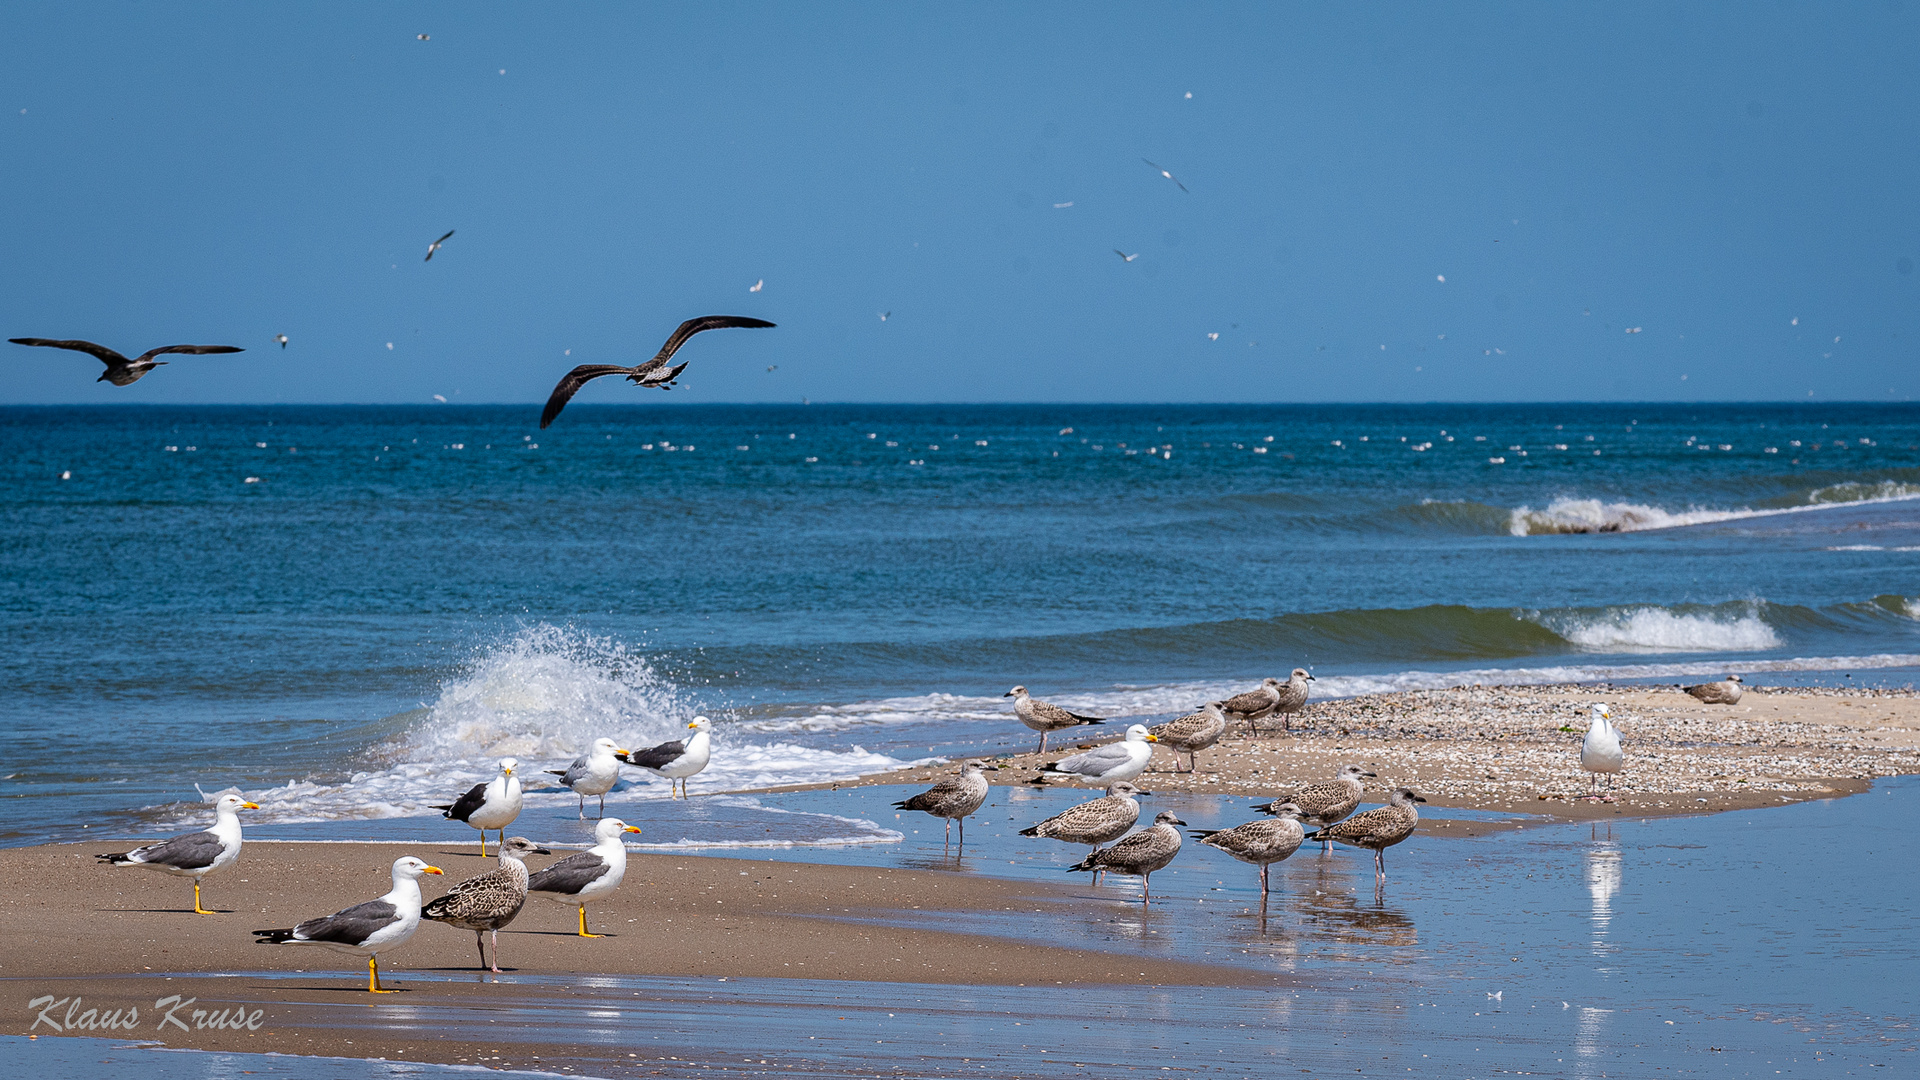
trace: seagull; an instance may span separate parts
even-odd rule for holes
[[[422,33],[417,35],[417,40],[424,41],[430,40],[430,35]]]
[[[1261,687],[1234,696],[1220,703],[1223,713],[1233,719],[1245,719],[1248,723],[1249,737],[1257,733],[1254,721],[1271,715],[1283,692],[1284,684],[1278,679],[1270,677],[1263,680]]]
[[[279,343],[279,344],[284,351],[289,341],[288,335],[280,334],[275,336],[274,340]]]
[[[930,789],[893,805],[895,809],[921,811],[946,819],[947,840],[951,842],[954,820],[960,821],[960,848],[964,850],[964,818],[982,807],[991,788],[982,771],[984,761],[968,761],[957,776],[943,780]]]
[[[1122,258],[1123,262],[1130,263],[1134,261],[1139,257],[1138,253],[1130,255],[1118,249],[1113,249],[1115,254]]]
[[[891,311],[878,313],[878,317],[880,321],[884,322],[890,319]]]
[[[1024,686],[1015,686],[1002,697],[1013,697],[1016,716],[1030,729],[1040,732],[1041,738],[1038,753],[1045,753],[1047,736],[1051,732],[1074,726],[1106,723],[1105,719],[1075,714],[1063,708],[1044,702],[1032,700]]]
[[[1041,767],[1042,776],[1035,780],[1043,783],[1047,773],[1077,778],[1103,787],[1121,781],[1131,781],[1142,773],[1151,757],[1152,750],[1148,744],[1159,740],[1142,725],[1134,724],[1129,727],[1123,741],[1106,744]]]
[[[752,293],[757,293],[763,290],[764,284],[764,278],[756,281],[755,285],[750,287],[749,292]]]
[[[697,715],[687,726],[696,733],[685,740],[670,741],[644,750],[615,755],[619,760],[643,768],[670,779],[670,799],[672,795],[673,784],[677,784],[681,797],[687,797],[686,780],[706,768],[710,760],[710,719]]]
[[[1400,843],[1413,834],[1419,819],[1416,804],[1428,801],[1407,787],[1394,789],[1389,798],[1389,805],[1375,808],[1318,831],[1306,838],[1316,840],[1334,840],[1344,844],[1371,849],[1375,852],[1377,885],[1385,882],[1383,853],[1385,848]]]
[[[201,881],[206,875],[230,866],[238,859],[242,846],[241,828],[237,814],[239,809],[259,809],[259,805],[229,793],[221,795],[215,805],[216,820],[211,829],[183,835],[121,853],[97,854],[95,859],[116,866],[135,865],[149,867],[175,876],[192,877],[194,885],[194,913],[199,914],[215,914],[201,907]]]
[[[1602,801],[1599,789],[1599,774],[1603,772],[1612,774],[1621,771],[1624,759],[1618,730],[1612,725],[1610,708],[1605,703],[1595,703],[1591,708],[1590,726],[1583,740],[1580,759],[1582,768],[1591,774],[1591,788],[1587,801]],[[1609,795],[1605,801],[1612,801]]]
[[[632,367],[609,365],[580,365],[565,375],[555,387],[543,411],[540,426],[542,430],[550,425],[574,394],[590,380],[608,375],[624,375],[631,382],[643,387],[669,388],[687,364],[668,367],[667,362],[687,340],[697,333],[718,328],[773,328],[774,323],[747,317],[710,315],[684,321],[651,360]]]
[[[589,849],[568,856],[531,875],[527,885],[528,891],[550,894],[556,901],[577,907],[579,912],[578,936],[591,938],[604,936],[588,932],[585,911],[588,902],[610,894],[623,880],[627,863],[627,852],[622,838],[624,833],[642,833],[641,829],[614,818],[602,817],[595,830],[596,843]]]
[[[1271,803],[1257,805],[1253,808],[1273,816],[1289,805],[1297,807],[1298,815],[1304,823],[1324,827],[1337,823],[1352,814],[1362,801],[1364,792],[1361,778],[1374,778],[1376,774],[1364,770],[1360,765],[1348,764],[1340,769],[1333,781],[1304,787],[1275,799]],[[1323,854],[1331,851],[1331,840],[1325,840]]]
[[[550,854],[549,849],[539,847],[522,836],[503,839],[499,852],[499,868],[455,884],[446,894],[428,903],[422,910],[420,917],[475,932],[481,969],[498,973],[498,931],[510,923],[524,905],[529,885],[529,873],[522,859],[526,854]],[[494,949],[493,961],[489,964],[483,934],[490,934]]]
[[[777,370],[778,365],[767,365],[766,371],[770,373]]]
[[[1299,819],[1301,808],[1294,803],[1283,803],[1273,810],[1275,817],[1256,820],[1228,830],[1194,830],[1192,835],[1203,843],[1225,852],[1238,860],[1258,866],[1263,907],[1269,894],[1269,865],[1290,857],[1301,845],[1305,834]]]
[[[1174,182],[1184,193],[1188,191],[1181,182],[1168,171],[1147,159],[1143,158],[1141,160],[1157,171],[1164,177]]]
[[[1162,811],[1157,815],[1153,826],[1124,838],[1109,848],[1097,849],[1068,871],[1093,871],[1102,869],[1143,878],[1143,906],[1150,902],[1150,874],[1169,865],[1182,845],[1182,837],[1177,827],[1187,824],[1170,811]]]
[[[1723,681],[1686,687],[1686,693],[1704,703],[1733,705],[1738,703],[1743,695],[1741,676],[1730,674]]]
[[[1188,772],[1197,771],[1196,751],[1209,748],[1216,744],[1226,728],[1227,722],[1218,702],[1205,704],[1201,711],[1151,728],[1149,733],[1176,753],[1175,769],[1178,773],[1177,756],[1179,752],[1188,752],[1190,760]]]
[[[430,244],[425,257],[424,261],[430,261],[434,254],[442,245],[442,244],[454,234],[455,230],[449,230],[446,234]]]
[[[517,760],[510,757],[501,759],[499,763],[501,774],[490,782],[475,785],[452,804],[430,804],[432,808],[443,809],[445,818],[463,821],[481,831],[481,857],[485,857],[485,842],[487,829],[500,829],[504,843],[504,828],[517,818],[523,803],[521,782],[512,774],[518,766]]]
[[[51,347],[89,353],[103,362],[107,368],[95,381],[107,381],[119,386],[131,385],[155,367],[165,365],[167,361],[152,361],[152,357],[164,354],[225,354],[246,351],[238,346],[174,345],[154,348],[133,359],[107,347],[83,340],[27,338],[7,339],[12,343],[27,346]]]
[[[584,798],[588,795],[599,796],[601,817],[604,818],[604,795],[617,784],[619,777],[619,762],[616,755],[627,753],[610,738],[601,738],[594,741],[589,754],[578,757],[564,770],[546,770],[549,774],[559,776],[561,785],[573,790],[579,797],[579,818],[584,821]]]
[[[1143,792],[1132,784],[1122,781],[1110,785],[1105,796],[1073,806],[1062,812],[1020,832],[1022,836],[1050,838],[1096,847],[1125,835],[1137,821],[1140,808],[1134,796]],[[1100,875],[1096,872],[1096,885]]]
[[[382,897],[340,911],[332,915],[307,920],[291,928],[253,931],[257,944],[317,945],[369,957],[369,993],[396,992],[380,987],[377,966],[377,953],[404,943],[417,930],[422,913],[419,879],[422,874],[441,875],[441,870],[409,855],[396,860],[392,867],[392,889]]]

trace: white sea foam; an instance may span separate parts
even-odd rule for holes
[[[1680,613],[1654,606],[1611,610],[1595,614],[1533,613],[1529,618],[1583,649],[1605,652],[1749,652],[1780,648],[1784,643],[1777,632],[1763,619],[1756,605],[1736,614],[1708,613]]]
[[[1515,536],[1579,533],[1629,532],[1655,530],[1920,498],[1920,485],[1887,480],[1874,483],[1851,482],[1815,489],[1806,495],[1807,502],[1787,507],[1722,509],[1693,507],[1683,510],[1671,510],[1646,504],[1571,498],[1556,499],[1542,510],[1524,506],[1512,510],[1509,517],[1509,532]]]
[[[609,640],[544,625],[525,629],[505,644],[480,654],[462,674],[446,681],[439,695],[400,737],[371,751],[365,768],[349,776],[306,779],[247,794],[264,808],[258,820],[281,823],[438,815],[430,804],[451,802],[468,788],[496,776],[499,757],[518,757],[528,805],[575,805],[577,798],[543,770],[563,768],[602,735],[627,748],[640,748],[683,737],[695,708],[645,657]],[[689,782],[694,792],[850,779],[916,764],[854,746],[834,750],[782,741],[757,741],[722,715],[714,727],[712,764]],[[668,797],[668,782],[636,769],[626,769],[623,784],[607,797],[609,806]]]

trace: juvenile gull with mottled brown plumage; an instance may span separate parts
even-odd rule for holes
[[[1024,724],[1042,735],[1037,753],[1045,753],[1048,733],[1075,726],[1101,724],[1106,722],[1105,718],[1097,718],[1074,713],[1053,704],[1032,699],[1025,686],[1015,686],[1002,697],[1013,697],[1016,715]]]
[[[1097,849],[1069,871],[1087,871],[1106,870],[1143,878],[1143,905],[1150,902],[1150,874],[1170,864],[1181,848],[1182,840],[1178,827],[1187,824],[1170,811],[1162,811],[1157,815],[1153,826],[1126,837],[1108,848]]]
[[[964,819],[976,811],[984,804],[990,789],[982,769],[983,761],[968,761],[958,775],[942,780],[931,789],[894,804],[895,809],[926,812],[946,820],[946,840],[951,843],[954,820],[960,821],[960,845],[964,849]]]
[[[1292,855],[1302,844],[1305,834],[1299,820],[1301,808],[1290,802],[1277,805],[1272,812],[1277,816],[1248,822],[1227,830],[1193,830],[1193,836],[1204,844],[1225,852],[1237,860],[1258,866],[1263,906],[1269,893],[1269,866]]]
[[[1158,741],[1168,746],[1175,754],[1175,771],[1179,772],[1177,760],[1178,752],[1189,753],[1190,763],[1189,772],[1197,770],[1197,752],[1215,745],[1226,729],[1227,722],[1220,703],[1207,703],[1199,712],[1149,728]]]
[[[1723,681],[1686,687],[1684,692],[1704,703],[1733,705],[1739,702],[1743,694],[1740,676],[1729,674]]]
[[[1358,808],[1364,796],[1363,778],[1372,778],[1376,775],[1355,764],[1348,764],[1340,769],[1334,780],[1326,783],[1310,785],[1280,796],[1269,803],[1257,805],[1253,808],[1269,814],[1276,814],[1283,805],[1292,804],[1299,808],[1301,821],[1308,825],[1323,827],[1334,824],[1348,817]],[[1325,848],[1330,849],[1332,841],[1328,841]]]
[[[1312,834],[1309,839],[1334,841],[1375,851],[1377,884],[1385,881],[1383,852],[1385,848],[1400,843],[1412,835],[1420,820],[1416,805],[1427,800],[1409,788],[1401,787],[1394,790],[1389,797],[1389,805],[1366,811]]]
[[[527,854],[550,854],[549,850],[537,846],[523,836],[506,837],[499,850],[499,868],[457,883],[444,895],[428,903],[422,910],[420,917],[475,932],[482,969],[498,973],[498,931],[510,923],[523,907],[528,891],[529,873],[522,859]],[[493,944],[493,962],[489,964],[483,935],[491,933]]]

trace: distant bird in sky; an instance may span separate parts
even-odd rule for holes
[[[417,35],[417,40],[424,41],[430,40],[430,35],[423,33]]]
[[[778,365],[768,365],[766,369],[769,374],[777,369]]]
[[[548,427],[578,390],[592,379],[615,374],[624,375],[630,382],[643,387],[668,389],[687,364],[668,367],[667,362],[687,340],[697,333],[718,328],[772,328],[777,324],[748,317],[711,315],[688,320],[681,324],[652,359],[632,367],[609,365],[580,365],[565,375],[555,387],[543,411],[540,428]]]
[[[1188,191],[1180,181],[1169,171],[1154,163],[1147,159],[1143,158],[1141,160],[1157,171],[1164,177],[1172,181],[1184,192]]]
[[[96,381],[107,381],[119,386],[127,386],[137,381],[149,371],[168,362],[151,360],[154,356],[164,354],[219,354],[243,352],[242,348],[229,346],[173,345],[152,349],[131,360],[115,350],[88,341],[32,338],[7,339],[13,344],[58,348],[89,353],[102,361],[107,368]]]
[[[1220,336],[1218,332],[1209,332],[1207,335],[1210,340],[1217,341]]]
[[[1119,249],[1113,249],[1115,254],[1122,258],[1123,262],[1130,263],[1139,257],[1139,253],[1131,254],[1125,253]]]
[[[888,320],[891,314],[892,313],[889,311],[878,313],[879,320],[883,322]]]
[[[424,261],[430,261],[434,254],[442,245],[442,244],[454,234],[455,230],[450,230],[435,241],[431,243],[427,251]]]
[[[1072,208],[1075,202],[1069,201],[1062,203],[1057,203],[1053,204],[1054,208],[1059,209]]]
[[[757,293],[763,290],[764,286],[764,279],[759,279],[749,290],[750,293]]]
[[[278,342],[283,349],[287,346],[289,339],[285,334],[280,334],[275,336],[274,340]]]

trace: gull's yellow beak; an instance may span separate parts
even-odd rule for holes
[[[422,872],[428,874],[441,875],[444,873],[440,868],[429,865],[423,868]]]
[[[241,808],[248,809],[259,809],[262,808],[258,804],[248,801],[241,804]]]
[[[1160,741],[1157,736],[1150,734],[1146,736],[1146,741],[1151,742],[1156,742]]]
[[[641,828],[637,826],[627,825],[623,831],[638,834],[642,832]]]
[[[632,752],[626,749],[615,747],[613,751],[616,755],[624,756],[628,755]]]
[[[698,726],[697,723],[690,723],[686,726],[689,728],[694,728]]]

